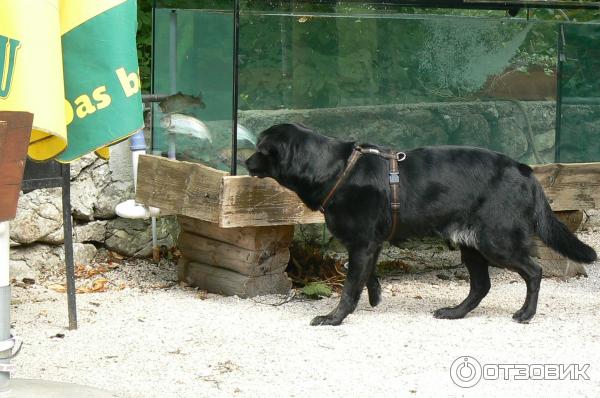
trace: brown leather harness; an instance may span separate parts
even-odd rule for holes
[[[406,159],[406,154],[403,152],[383,152],[375,148],[364,148],[360,146],[355,146],[342,173],[334,185],[320,205],[319,210],[324,214],[326,205],[340,186],[348,177],[351,171],[360,157],[364,154],[370,154],[382,157],[389,160],[389,179],[391,194],[392,228],[387,240],[393,237],[398,223],[398,214],[400,210],[399,193],[399,174],[398,163]]]

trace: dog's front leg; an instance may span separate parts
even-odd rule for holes
[[[340,325],[347,315],[353,312],[356,307],[363,289],[373,272],[381,246],[381,245],[374,242],[370,242],[363,245],[353,246],[348,248],[349,258],[349,263],[347,276],[343,288],[339,304],[333,311],[326,315],[316,317],[311,321],[311,325]]]

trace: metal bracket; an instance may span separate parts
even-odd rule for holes
[[[397,172],[390,172],[389,175],[389,180],[390,184],[398,184],[399,182],[399,173]]]

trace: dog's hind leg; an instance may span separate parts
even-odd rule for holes
[[[339,325],[345,318],[349,314],[353,312],[357,305],[363,289],[372,276],[378,255],[382,245],[374,242],[369,242],[363,246],[353,247],[349,248],[349,260],[348,273],[343,288],[340,301],[336,308],[327,315],[315,317],[311,322],[312,326],[323,325]]]
[[[468,296],[458,305],[454,307],[447,307],[438,309],[434,313],[434,317],[444,319],[454,319],[463,318],[468,313],[478,306],[481,301],[487,294],[490,288],[490,282],[488,268],[488,261],[475,249],[461,246],[461,257],[468,270],[470,277],[470,290]]]
[[[518,311],[513,314],[513,319],[521,323],[527,323],[532,319],[536,312],[539,293],[542,275],[542,270],[540,266],[534,262],[531,258],[527,256],[521,260],[512,264],[511,268],[517,272],[525,280],[527,288],[526,298],[524,304]]]
[[[373,258],[373,264],[371,265],[372,269],[371,275],[367,281],[367,285],[369,301],[370,305],[373,307],[377,306],[381,301],[381,288],[376,272],[376,265],[379,254],[382,246],[379,246],[377,252]]]

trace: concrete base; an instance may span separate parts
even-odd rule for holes
[[[0,392],[0,398],[84,398],[115,398],[118,396],[109,392],[90,387],[73,384],[53,382],[41,380],[25,379],[10,379],[10,389],[4,392]]]

